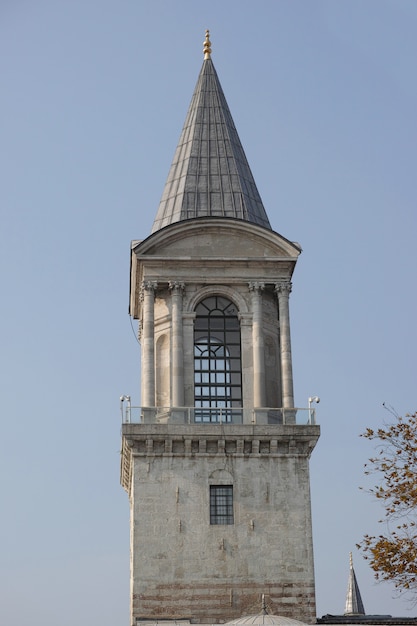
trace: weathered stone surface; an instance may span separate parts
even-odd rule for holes
[[[124,448],[124,466],[128,468],[125,486],[131,495],[132,517],[132,581],[134,597],[132,607],[134,618],[188,618],[212,622],[232,619],[249,612],[256,612],[262,593],[266,594],[273,612],[310,622],[314,614],[314,586],[308,460],[319,434],[319,426],[254,425],[187,425],[125,424],[123,428]],[[209,525],[209,484],[234,485],[234,525]]]

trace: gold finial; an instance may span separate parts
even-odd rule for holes
[[[203,47],[204,57],[205,60],[211,58],[211,43],[209,37],[209,30],[206,30],[206,34],[204,43]]]

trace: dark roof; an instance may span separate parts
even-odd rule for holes
[[[317,619],[316,624],[365,625],[395,626],[404,625],[417,625],[417,617],[393,617],[390,615],[335,615],[327,614]]]
[[[242,146],[215,69],[209,54],[206,54],[171,167],[152,230],[154,232],[172,223],[199,217],[231,217],[255,223],[271,230],[271,227]]]

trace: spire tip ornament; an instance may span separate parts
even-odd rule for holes
[[[206,32],[204,44],[203,43],[204,60],[212,58],[211,57],[211,42],[209,38],[209,31],[207,28]]]

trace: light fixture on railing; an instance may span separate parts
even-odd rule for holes
[[[311,404],[313,403],[317,403],[317,405],[320,401],[320,398],[317,396],[312,396],[308,398],[308,405],[309,409],[311,408]]]
[[[308,399],[309,420],[309,424],[314,424],[315,422],[315,410],[311,408],[311,404],[313,403],[317,403],[317,405],[320,401],[320,398],[317,396],[310,396]]]
[[[123,406],[125,401],[127,402],[126,417],[126,422],[130,422],[131,399],[129,395],[124,395],[120,396],[120,407],[122,418],[122,422],[123,420]]]

